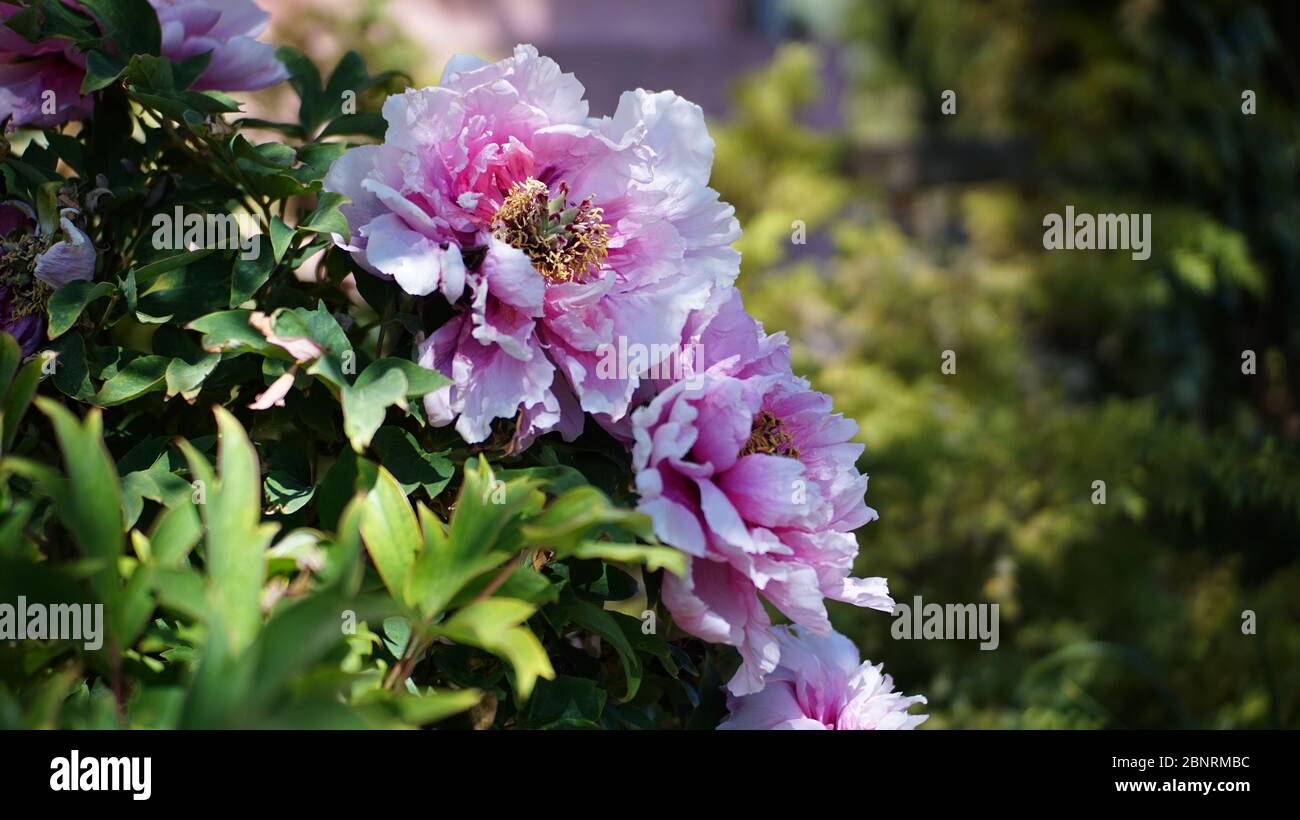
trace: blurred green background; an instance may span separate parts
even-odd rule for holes
[[[887,576],[899,602],[1000,604],[1000,647],[980,652],[976,641],[894,641],[888,616],[835,604],[835,622],[907,692],[929,696],[932,728],[1300,727],[1300,406],[1300,78],[1296,3],[1135,0],[1073,4],[1043,0],[926,0],[658,3],[392,1],[340,4],[261,0],[275,15],[274,39],[303,46],[327,63],[333,49],[358,48],[379,68],[403,68],[428,85],[452,50],[500,57],[514,41],[532,41],[590,86],[594,115],[610,113],[617,87],[672,88],[706,106],[718,145],[713,184],[735,205],[745,231],[741,285],[752,313],[792,339],[796,367],[860,424],[870,502],[882,518],[860,532],[859,574]],[[1126,251],[1043,251],[1042,218],[1068,205],[1082,212],[1152,214],[1152,256],[1135,262]],[[956,353],[956,374],[939,370],[944,350]],[[940,111],[944,91],[956,91],[956,114]],[[1106,504],[1093,504],[1095,480],[1106,482]],[[1255,634],[1242,634],[1245,610],[1255,612]],[[1256,114],[1241,111],[1246,89],[1254,92]],[[1245,351],[1253,351],[1255,373],[1243,373]]]

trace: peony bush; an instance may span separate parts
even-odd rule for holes
[[[912,728],[925,717],[832,626],[826,600],[891,612],[886,579],[853,577],[858,530],[877,516],[866,504],[855,426],[791,370],[787,341],[748,316],[737,291],[739,223],[709,182],[714,148],[700,108],[670,92],[627,91],[609,116],[592,116],[579,80],[525,44],[499,63],[455,57],[435,88],[411,89],[401,74],[373,75],[350,53],[326,77],[300,53],[258,41],[268,17],[249,0],[38,0],[0,6],[0,117],[5,125],[0,293],[0,605],[0,724],[37,727]],[[285,82],[298,95],[296,118],[250,119],[230,94]]]

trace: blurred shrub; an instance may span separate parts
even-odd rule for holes
[[[1001,647],[982,653],[974,641],[894,641],[888,617],[839,609],[837,623],[905,687],[930,695],[933,727],[1300,726],[1300,568],[1300,426],[1292,393],[1297,358],[1295,234],[1295,74],[1266,74],[1277,58],[1279,12],[1262,5],[1114,3],[1087,14],[1048,4],[1007,1],[982,4],[883,2],[851,11],[839,49],[866,70],[845,110],[905,119],[819,135],[797,125],[798,108],[815,92],[816,53],[794,46],[737,89],[738,113],[720,132],[716,181],[747,227],[742,288],[755,315],[794,338],[796,366],[860,423],[877,522],[861,531],[860,573],[887,575],[898,601],[999,603]],[[868,133],[1027,141],[1030,175],[901,191],[862,176],[854,158]],[[1126,253],[1043,252],[1041,219],[1071,203],[1078,211],[1153,214],[1152,258],[1138,263]],[[1254,120],[1242,117],[1238,93],[1250,85],[1272,99]],[[941,88],[960,88],[960,115],[949,125],[936,116]],[[1256,612],[1258,635],[1242,635],[1242,612]],[[794,220],[806,222],[808,245],[791,244]],[[1255,376],[1240,370],[1246,347],[1259,356]],[[956,352],[956,374],[939,371],[944,350]],[[1096,480],[1106,481],[1106,505],[1091,503]],[[899,99],[918,101],[911,113],[899,115]]]

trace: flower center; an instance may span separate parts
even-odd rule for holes
[[[739,453],[740,457],[758,453],[782,456],[798,459],[799,451],[790,432],[785,427],[785,423],[769,411],[763,409],[753,420],[750,437]]]
[[[576,204],[568,203],[568,185],[561,182],[559,195],[552,197],[547,184],[530,177],[527,181],[514,183],[492,220],[491,226],[495,237],[526,253],[535,267],[548,282],[554,283],[580,280],[602,263],[607,254],[609,226],[603,221],[603,209],[593,204],[593,197],[588,197]]]
[[[51,289],[34,276],[35,258],[44,249],[41,241],[33,234],[25,234],[11,240],[3,240],[0,250],[0,287],[4,288],[8,304],[7,319],[12,320],[43,309]]]

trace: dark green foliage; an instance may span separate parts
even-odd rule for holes
[[[85,48],[96,114],[81,130],[16,141],[2,167],[4,196],[34,203],[43,219],[65,206],[79,209],[98,252],[97,277],[56,290],[48,303],[49,344],[25,364],[12,336],[0,336],[0,602],[103,604],[103,644],[41,638],[0,642],[0,727],[405,727],[434,725],[547,728],[682,725],[699,701],[696,661],[667,639],[668,618],[644,633],[640,613],[657,608],[658,573],[685,571],[683,554],[655,543],[645,518],[631,510],[626,449],[596,430],[571,445],[538,444],[523,455],[510,452],[508,429],[483,445],[468,447],[454,431],[428,426],[420,399],[448,381],[409,360],[416,336],[436,329],[412,298],[362,270],[332,246],[331,233],[348,234],[342,197],[322,191],[322,177],[355,137],[383,136],[376,105],[404,79],[393,73],[370,76],[358,54],[346,54],[325,80],[301,53],[281,50],[301,99],[296,123],[237,120],[238,105],[223,95],[188,90],[206,63],[200,58],[175,64],[159,56],[157,20],[145,0],[83,2],[106,36],[83,13],[46,1],[9,22],[30,37],[63,36]],[[156,220],[184,213],[253,216],[263,227],[256,252],[155,242]],[[289,381],[283,403],[251,410],[260,393]],[[251,129],[280,131],[284,138],[266,142]]]

